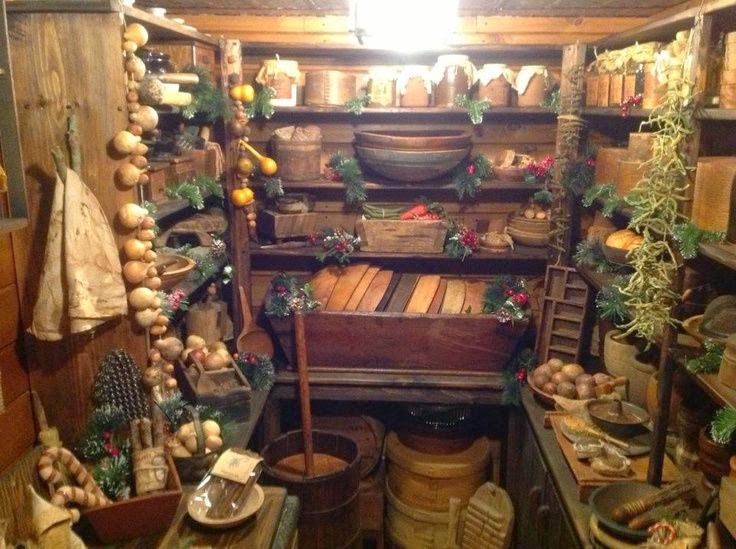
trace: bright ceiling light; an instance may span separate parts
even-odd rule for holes
[[[350,0],[350,20],[353,26],[352,30],[363,44],[406,51],[441,48],[448,45],[451,35],[456,31],[458,22],[458,0]]]

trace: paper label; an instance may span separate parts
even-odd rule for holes
[[[243,484],[247,483],[256,467],[261,463],[262,459],[255,454],[241,450],[232,449],[228,449],[219,458],[212,469],[211,473],[216,476],[229,480]]]

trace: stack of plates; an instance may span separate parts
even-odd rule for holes
[[[541,247],[548,246],[551,224],[549,219],[529,219],[523,216],[516,214],[509,216],[507,231],[516,243],[529,246]]]

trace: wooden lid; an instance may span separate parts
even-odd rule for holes
[[[488,468],[491,455],[491,443],[487,437],[481,437],[475,440],[467,450],[453,454],[427,454],[413,450],[401,443],[396,433],[391,431],[386,440],[386,455],[388,460],[403,468],[420,475],[432,478],[455,478],[468,476]]]

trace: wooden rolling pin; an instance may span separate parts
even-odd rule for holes
[[[164,83],[186,85],[197,85],[199,82],[199,76],[194,73],[165,73],[156,75],[157,79]]]
[[[611,513],[611,518],[617,522],[622,523],[626,523],[631,519],[646,512],[657,506],[660,506],[681,498],[691,495],[694,490],[693,484],[686,480],[671,485],[651,495],[629,502],[621,504],[613,509]]]
[[[151,106],[161,105],[180,106],[187,106],[191,104],[192,100],[192,96],[190,93],[168,90],[158,78],[146,78],[140,83],[138,91],[141,103]]]

